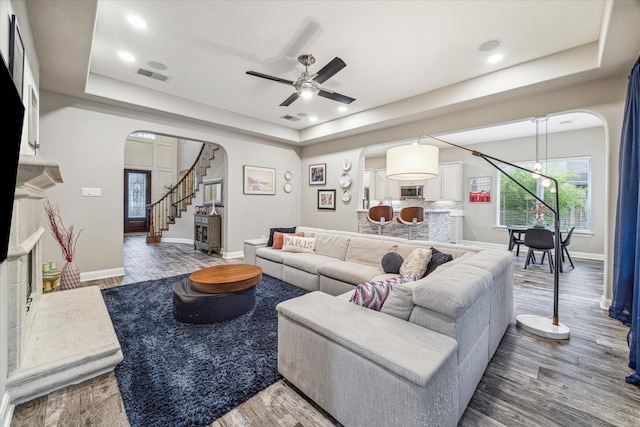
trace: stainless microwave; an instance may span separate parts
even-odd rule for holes
[[[400,200],[411,199],[422,199],[424,198],[423,194],[424,186],[400,186]]]

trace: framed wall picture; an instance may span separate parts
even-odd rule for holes
[[[265,195],[275,195],[275,176],[276,170],[273,168],[269,168],[244,165],[244,179],[243,192],[244,194]]]
[[[16,15],[12,15],[11,21],[10,32],[9,61],[9,70],[22,100],[23,97],[24,64],[25,53],[24,50],[24,46],[18,24]]]
[[[335,201],[336,193],[336,189],[330,190],[318,190],[318,198],[317,205],[318,209],[322,209],[335,210],[336,208],[336,199]]]
[[[326,185],[326,166],[325,162],[320,164],[314,164],[309,166],[309,184],[314,185]]]
[[[203,180],[203,206],[216,206],[223,207],[223,178],[214,178],[212,179]]]
[[[473,177],[469,178],[469,203],[491,203],[491,176],[485,176],[483,177]]]

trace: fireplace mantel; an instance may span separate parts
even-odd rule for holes
[[[42,282],[42,240],[47,226],[43,212],[42,200],[46,198],[45,190],[63,182],[59,164],[55,159],[39,156],[21,155],[19,159],[7,262],[9,282],[8,349],[7,391],[11,408],[15,405],[112,370],[124,358],[100,289],[96,286],[89,286],[44,294]]]
[[[17,175],[16,190],[16,197],[27,197],[29,194],[29,189],[43,191],[59,183],[63,183],[59,165],[55,159],[45,157],[29,155],[20,155]]]

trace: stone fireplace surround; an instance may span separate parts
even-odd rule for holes
[[[8,361],[7,390],[12,407],[18,404],[67,386],[78,383],[114,369],[123,358],[120,346],[99,288],[95,286],[81,287],[76,289],[43,293],[41,239],[46,231],[43,206],[44,190],[63,182],[57,161],[44,157],[20,155],[7,261],[9,281],[8,322]],[[29,278],[32,282],[31,295],[27,295]]]

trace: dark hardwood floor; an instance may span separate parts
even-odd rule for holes
[[[560,275],[560,322],[570,327],[571,339],[557,341],[532,335],[511,324],[487,369],[459,425],[465,426],[640,426],[640,388],[624,383],[624,377],[632,372],[627,366],[626,327],[608,316],[599,306],[603,283],[603,262],[574,259],[575,269],[565,264],[565,272]],[[128,426],[114,373],[108,373],[88,381],[60,390],[18,406],[15,410],[11,427],[70,426]],[[127,236],[124,241],[124,263],[126,276],[87,283],[105,288],[185,273],[216,264],[243,261],[239,259],[227,261],[218,256],[194,250],[192,245],[167,243],[147,245],[143,236]],[[214,422],[211,426],[336,426],[335,422],[298,393],[284,381],[279,381]],[[536,314],[550,317],[553,310],[553,275],[549,273],[548,264],[524,267],[525,256],[522,252],[514,261],[515,271],[514,314]]]

